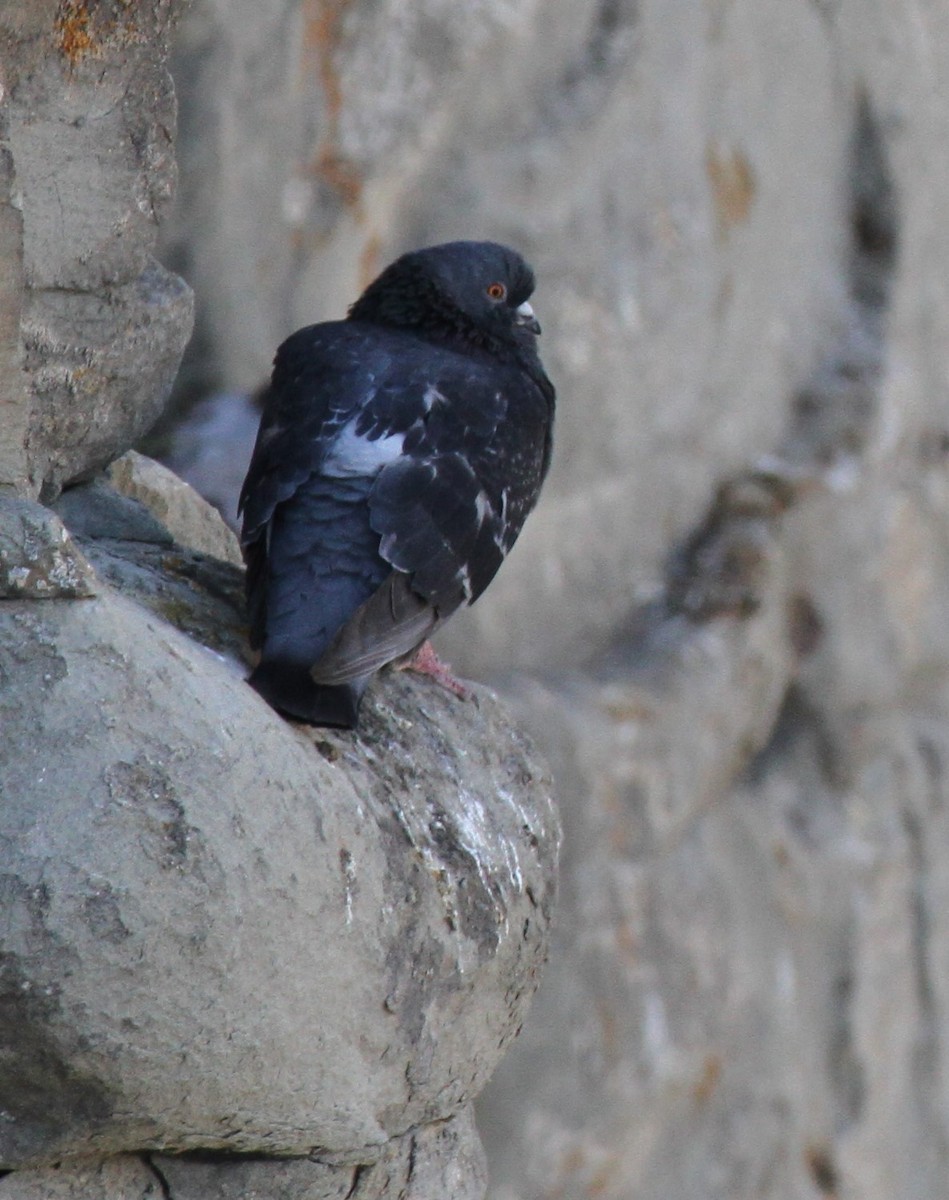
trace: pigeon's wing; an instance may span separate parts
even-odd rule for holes
[[[399,383],[382,386],[359,416],[355,429],[361,437],[390,438],[392,412],[407,412],[407,394],[421,401],[421,411],[405,432],[399,434],[400,450],[380,468],[368,497],[370,525],[379,539],[379,557],[394,569],[380,587],[357,609],[311,672],[318,683],[339,683],[365,676],[413,650],[461,605],[473,602],[487,587],[514,541],[539,487],[544,464],[545,436],[543,421],[523,420],[523,412],[546,410],[546,400],[539,394],[525,397],[519,380],[480,363],[470,364],[449,359],[427,364],[427,369],[403,370]],[[511,416],[515,404],[522,411],[520,420]]]
[[[413,590],[407,576],[393,570],[378,589],[356,611],[340,630],[324,655],[311,669],[310,674],[315,683],[323,685],[337,685],[366,678],[383,666],[412,652],[433,633],[440,621],[436,609]]]
[[[411,577],[413,588],[436,607],[443,620],[462,603],[473,603],[488,586],[517,537],[537,497],[545,470],[549,405],[546,396],[524,373],[477,361],[437,379],[428,387],[429,405],[425,420],[406,435],[401,456],[383,468],[370,495],[372,527],[381,535],[380,552],[384,559]]]
[[[366,542],[372,530],[357,528],[360,505],[365,513],[365,495],[343,482],[337,487],[320,484],[326,461],[342,430],[372,393],[376,378],[388,369],[389,354],[348,323],[336,322],[299,330],[279,348],[253,455],[239,501],[243,517],[242,546],[247,567],[246,586],[251,645],[259,649],[275,622],[286,628],[288,639],[292,639],[294,595],[313,589],[315,576],[332,572],[326,556],[347,550],[346,541]],[[341,593],[334,606],[345,610],[348,601]],[[322,560],[317,553],[329,530],[329,538]],[[349,546],[350,558],[358,574],[356,550]]]
[[[372,372],[364,365],[359,342],[352,337],[352,328],[341,321],[303,328],[282,344],[275,358],[271,382],[264,398],[263,414],[249,468],[240,496],[239,511],[243,517],[242,538],[245,544],[254,540],[271,519],[278,504],[288,500],[319,467],[324,448],[372,386]]]

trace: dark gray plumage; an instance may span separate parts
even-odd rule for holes
[[[241,501],[251,641],[261,657],[249,681],[271,705],[289,716],[316,724],[354,726],[363,690],[381,666],[411,654],[460,606],[474,602],[491,581],[536,501],[550,462],[554,393],[536,352],[538,326],[528,301],[534,287],[533,273],[518,253],[491,242],[455,242],[407,254],[388,267],[353,305],[346,320],[302,328],[280,347]]]

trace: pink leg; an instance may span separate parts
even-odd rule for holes
[[[413,655],[396,666],[397,670],[410,670],[415,673],[428,676],[455,695],[463,699],[470,699],[473,693],[452,675],[450,667],[439,659],[430,641],[426,640]]]

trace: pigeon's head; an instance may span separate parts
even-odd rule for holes
[[[350,319],[403,328],[411,328],[426,336],[464,341],[498,351],[510,346],[531,349],[540,328],[529,302],[535,284],[533,271],[516,251],[493,242],[457,241],[410,252],[392,263],[366,290],[350,310]]]

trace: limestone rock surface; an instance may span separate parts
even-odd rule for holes
[[[163,1200],[165,1193],[159,1177],[149,1164],[137,1156],[119,1155],[108,1159],[79,1159],[66,1164],[32,1170],[14,1172],[0,1180],[0,1195],[6,1200]]]
[[[4,855],[3,1045],[0,1163],[21,1167],[94,1151],[213,1149],[271,1155],[355,1150],[378,1157],[388,1139],[424,1123],[448,1119],[478,1092],[520,1025],[544,955],[557,836],[547,780],[525,741],[487,692],[465,705],[431,684],[395,677],[373,692],[358,736],[309,731],[284,723],[244,684],[242,669],[106,587],[89,601],[5,602],[0,611],[0,706],[5,752],[0,770]]]
[[[121,494],[141,502],[169,531],[176,543],[239,567],[243,565],[239,542],[233,532],[221,519],[216,510],[186,483],[160,464],[132,450],[110,464],[106,473],[109,482]]]
[[[56,597],[82,598],[96,594],[96,583],[94,571],[58,518],[42,506],[28,500],[0,499],[0,597],[44,599]]]
[[[191,328],[191,290],[152,257],[159,223],[176,181],[174,156],[175,100],[166,64],[168,40],[181,5],[169,0],[130,5],[114,0],[92,5],[76,0],[39,0],[28,5],[0,5],[0,53],[4,66],[0,122],[7,215],[0,220],[4,265],[3,304],[4,403],[11,434],[1,440],[0,484],[49,500],[68,482],[100,469],[145,433],[162,411]]]

